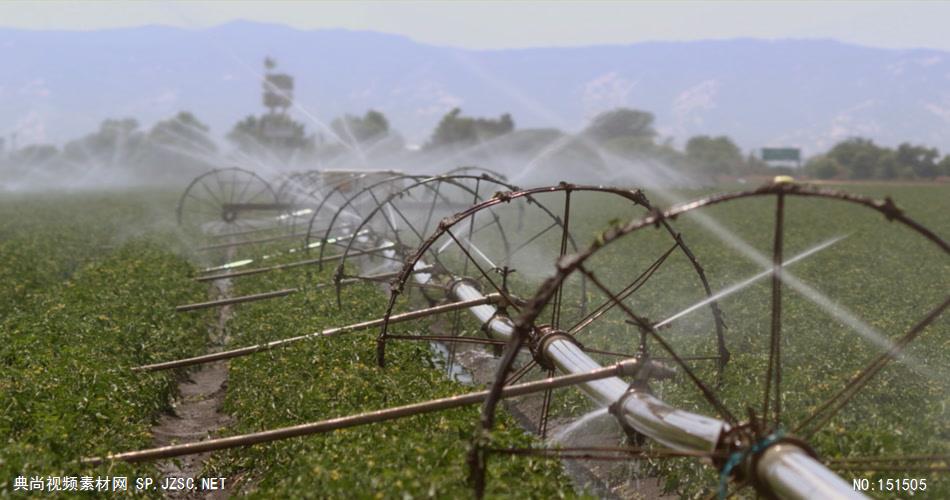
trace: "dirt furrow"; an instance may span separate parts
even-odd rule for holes
[[[153,445],[160,446],[197,441],[209,438],[232,422],[232,418],[222,411],[227,386],[229,365],[226,360],[206,364],[189,371],[178,386],[178,392],[172,403],[171,411],[163,415],[152,429]],[[186,490],[162,490],[166,498],[222,499],[230,497],[230,481],[225,480],[223,490],[199,491],[200,479],[204,464],[210,454],[204,453],[159,462],[157,466],[162,480],[169,478],[192,478],[196,489]],[[219,351],[227,342],[227,322],[231,314],[230,305],[219,309],[216,322],[211,325],[209,353]],[[230,280],[219,280],[209,291],[212,300],[230,296]]]

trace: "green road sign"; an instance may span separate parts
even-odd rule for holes
[[[792,161],[799,162],[801,158],[800,148],[762,148],[762,161]]]

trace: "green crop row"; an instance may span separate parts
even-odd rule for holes
[[[151,466],[80,467],[78,458],[150,446],[150,426],[166,407],[177,382],[173,375],[142,376],[127,370],[137,364],[200,352],[206,342],[206,315],[176,316],[172,308],[176,303],[201,299],[205,294],[190,285],[191,265],[167,250],[176,237],[144,199],[166,204],[167,197],[91,193],[8,197],[0,201],[0,282],[0,409],[0,496],[14,495],[15,478],[107,476],[156,476]],[[161,234],[144,235],[159,229]]]
[[[160,411],[165,409],[176,380],[171,374],[145,375],[132,373],[127,368],[162,359],[196,354],[205,343],[205,316],[176,316],[171,307],[176,303],[198,299],[203,294],[186,285],[192,268],[185,262],[148,242],[130,242],[99,262],[82,269],[65,282],[31,298],[30,305],[6,317],[0,325],[0,361],[4,375],[0,380],[0,399],[5,407],[0,414],[0,491],[10,492],[14,477],[21,475],[78,475],[107,470],[78,467],[76,460],[83,457],[150,446],[150,426]],[[129,475],[149,469],[117,465],[108,469],[108,475]]]
[[[478,419],[478,406],[473,406],[235,450],[215,457],[207,474],[244,478],[242,490],[260,498],[314,498],[421,497],[456,498],[472,495],[467,478],[466,454]],[[425,343],[389,342],[386,368],[376,367],[375,340],[377,329],[303,342],[283,349],[231,360],[226,409],[238,422],[228,433],[241,433],[338,417],[477,390],[448,380]],[[267,341],[378,317],[384,312],[385,296],[381,289],[367,284],[344,290],[344,308],[338,308],[332,288],[315,289],[312,284],[330,281],[330,269],[323,272],[278,272],[235,280],[234,293],[243,294],[297,285],[307,286],[307,292],[280,299],[240,305],[229,323],[232,344],[238,346]],[[541,498],[575,496],[569,482],[557,462],[528,458],[494,457],[490,460],[489,495]],[[535,441],[506,416],[494,438],[499,446],[531,446]],[[418,333],[428,322],[420,322],[399,329]]]
[[[0,277],[0,316],[31,303],[34,293],[40,293],[44,288],[62,282],[87,263],[109,253],[127,239],[146,235],[161,227],[164,231],[165,246],[178,241],[174,231],[169,231],[174,197],[166,193],[142,192],[143,193],[19,194],[5,195],[0,201]]]

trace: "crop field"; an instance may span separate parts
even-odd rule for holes
[[[204,348],[206,331],[204,316],[175,316],[169,309],[173,303],[203,296],[204,292],[189,285],[190,264],[174,254],[174,231],[154,219],[155,213],[139,194],[123,195],[12,197],[0,202],[3,293],[0,333],[0,402],[0,491],[10,496],[16,476],[87,476],[91,471],[78,467],[76,459],[90,452],[102,453],[113,449],[146,446],[150,441],[150,427],[157,414],[167,407],[168,396],[175,388],[175,377],[169,374],[148,378],[130,377],[126,367],[167,355],[191,355]],[[109,474],[135,476],[150,468],[118,465]],[[161,194],[144,197],[161,205],[169,200]]]
[[[577,327],[576,338],[604,367],[644,349],[667,367],[676,367],[663,347],[618,307],[608,307],[596,321],[580,327],[592,309],[605,304],[642,272],[648,277],[622,303],[654,326],[707,297],[695,264],[675,246],[680,237],[700,265],[712,294],[743,284],[717,299],[729,361],[722,367],[714,312],[707,304],[672,320],[656,331],[687,363],[725,409],[742,420],[776,418],[780,429],[805,437],[819,458],[844,479],[920,478],[929,480],[924,498],[950,498],[945,471],[859,470],[843,458],[948,454],[950,450],[950,318],[944,313],[825,424],[799,427],[818,407],[945,298],[950,280],[950,262],[938,246],[872,210],[838,201],[789,196],[784,206],[784,274],[805,286],[782,286],[780,414],[762,409],[771,348],[773,286],[769,276],[760,276],[773,257],[775,197],[748,198],[690,212],[669,221],[671,229],[649,226],[604,244],[614,229],[652,213],[627,199],[595,192],[575,192],[566,209],[563,192],[552,192],[500,204],[437,239],[422,257],[478,280],[487,294],[496,282],[518,300],[508,313],[516,319],[554,271],[558,256],[603,244],[583,265],[588,279],[575,272],[565,280],[558,307],[545,305],[537,322]],[[178,193],[142,192],[127,194],[79,194],[0,198],[0,372],[0,496],[12,495],[16,476],[159,476],[154,463],[79,465],[78,459],[153,446],[153,425],[169,410],[178,385],[192,370],[133,372],[129,368],[207,353],[212,329],[222,320],[215,308],[176,314],[174,306],[208,300],[209,285],[191,279],[210,263],[269,255],[267,266],[299,261],[299,239],[278,239],[229,251],[195,252],[190,234],[176,226],[173,208]],[[201,476],[232,478],[236,492],[264,498],[464,497],[470,495],[467,458],[479,418],[479,404],[386,422],[212,453],[202,464]],[[475,372],[474,381],[446,375],[455,369],[456,347],[447,358],[435,354],[429,342],[388,340],[384,367],[377,366],[379,328],[367,328],[230,360],[222,410],[231,421],[213,437],[225,437],[340,417],[479,390],[496,365],[480,369],[462,361],[461,372]],[[390,303],[384,280],[333,288],[334,277],[364,272],[353,264],[332,262],[234,278],[227,293],[238,296],[294,287],[289,296],[229,306],[222,348],[249,346],[382,317]],[[540,396],[522,396],[501,409],[486,446],[503,449],[596,445],[570,422],[613,418],[576,388],[554,390],[550,399],[552,431],[542,438],[524,427],[537,411]],[[585,496],[573,470],[548,457],[496,454],[487,461],[488,497],[541,498]],[[607,474],[657,479],[665,494],[702,498],[717,492],[718,470],[694,458],[650,458]],[[905,213],[943,238],[950,237],[950,186],[893,184],[837,187],[879,199],[890,196]],[[670,379],[649,381],[651,393],[676,407],[710,416],[722,415],[681,369]],[[387,334],[409,336],[453,329],[468,339],[484,338],[479,322],[464,313],[393,324]],[[408,246],[419,246],[457,207],[453,206],[400,234]],[[395,314],[438,303],[430,290],[409,288],[392,303]],[[645,193],[657,208],[731,189]],[[498,353],[500,346],[476,345],[462,352]],[[512,273],[487,271],[478,263],[509,266]],[[534,369],[522,381],[542,380],[548,371]],[[515,370],[533,362],[525,352],[514,360]],[[569,220],[569,239],[552,222]],[[484,253],[471,257],[462,251],[470,243]],[[618,427],[611,432],[617,446],[626,442]],[[904,495],[869,491],[880,498]],[[386,263],[378,256],[365,258],[372,264]]]

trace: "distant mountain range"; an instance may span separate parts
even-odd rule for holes
[[[297,117],[312,130],[344,113],[361,114],[370,108],[381,110],[410,143],[423,143],[442,115],[455,106],[466,115],[489,116],[511,113],[518,128],[555,127],[568,131],[580,130],[595,113],[621,105],[654,112],[658,130],[679,145],[694,134],[730,135],[745,151],[765,146],[798,146],[813,154],[848,136],[861,135],[891,146],[906,140],[950,150],[950,53],[933,50],[893,50],[853,46],[829,40],[752,40],[641,43],[632,45],[496,50],[469,50],[426,45],[401,36],[342,30],[303,31],[280,25],[236,22],[199,31],[155,26],[87,32],[0,30],[0,138],[17,131],[20,145],[32,142],[61,143],[93,130],[104,118],[134,116],[146,127],[181,110],[189,110],[211,127],[214,135],[222,138],[236,121],[249,114],[261,112],[260,77],[264,56],[275,57],[280,69],[296,77]]]

